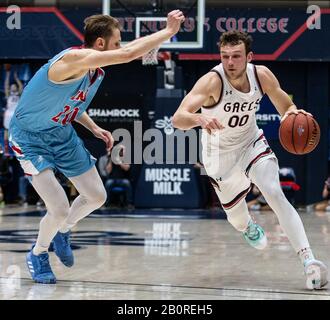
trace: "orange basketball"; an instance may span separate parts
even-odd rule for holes
[[[320,128],[316,120],[311,116],[300,113],[296,114],[291,114],[283,121],[281,123],[279,130],[279,137],[281,144],[287,151],[291,153],[300,155],[309,153],[315,149],[319,142],[320,138]]]

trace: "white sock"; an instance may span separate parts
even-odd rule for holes
[[[314,258],[314,256],[312,252],[311,248],[304,248],[302,249],[298,252],[298,254],[299,256],[303,265],[305,265],[305,263],[309,260],[313,260]]]

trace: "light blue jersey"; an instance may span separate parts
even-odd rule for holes
[[[48,73],[50,66],[63,57],[70,49],[66,49],[51,59],[48,63],[41,67],[33,77],[25,88],[19,102],[15,113],[17,124],[21,128],[33,132],[38,132],[50,129],[59,126],[68,125],[82,114],[88,107],[104,77],[104,72],[101,68],[96,69],[93,75],[89,72],[84,76],[77,80],[67,82],[55,83],[48,79]]]
[[[104,71],[98,67],[93,74],[89,71],[86,75],[78,79],[54,83],[48,79],[48,71],[51,65],[63,57],[70,49],[67,49],[58,54],[42,67],[38,71],[30,81],[24,90],[9,127],[9,142],[17,157],[26,175],[35,175],[48,168],[59,170],[68,177],[78,176],[89,170],[95,163],[96,159],[92,157],[76,133],[71,124],[74,120],[79,118],[87,108],[94,96],[104,76]]]

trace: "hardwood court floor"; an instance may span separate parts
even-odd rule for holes
[[[299,299],[330,300],[330,291],[329,286],[320,291],[309,291],[305,289],[305,279],[300,261],[279,226],[275,216],[272,212],[254,213],[256,220],[265,228],[269,243],[268,247],[262,251],[255,250],[245,243],[240,233],[236,232],[226,220],[221,212],[196,211],[138,210],[134,212],[101,210],[84,219],[73,231],[72,240],[75,257],[75,265],[71,268],[65,268],[51,251],[50,260],[58,281],[56,285],[44,285],[32,283],[25,264],[25,256],[36,237],[39,222],[44,211],[31,207],[8,207],[1,209],[0,222],[0,299],[118,299],[122,300],[147,299],[177,299],[181,300],[202,299],[216,300],[229,299]],[[330,266],[330,213],[300,212],[315,256]]]

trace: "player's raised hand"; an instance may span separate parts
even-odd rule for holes
[[[212,134],[213,131],[220,130],[225,128],[219,121],[217,118],[213,117],[206,116],[204,115],[200,115],[197,120],[197,123],[204,129],[206,129],[209,134]]]
[[[185,19],[184,15],[183,15],[182,11],[178,10],[174,10],[170,12],[169,11],[167,18],[167,24],[166,28],[170,31],[170,33],[174,35],[175,34],[179,31],[181,24]]]

